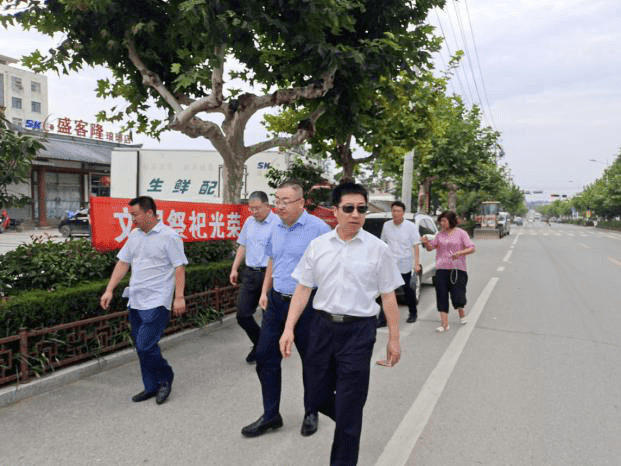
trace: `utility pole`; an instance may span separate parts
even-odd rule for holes
[[[401,197],[402,201],[405,205],[405,212],[411,212],[412,210],[411,202],[412,194],[413,161],[414,159],[414,149],[412,151],[406,154],[404,158],[403,172],[402,187],[402,193]]]

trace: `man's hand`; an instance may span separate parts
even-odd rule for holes
[[[259,300],[259,305],[263,310],[267,309],[268,304],[268,300],[267,295],[268,294],[262,293]]]
[[[230,276],[229,278],[231,285],[235,285],[237,284],[238,276],[238,271],[236,270],[231,270]]]
[[[387,346],[387,356],[386,360],[387,362],[387,366],[391,367],[395,365],[399,362],[401,353],[399,341],[394,339],[389,339]]]
[[[111,301],[113,297],[113,295],[112,291],[106,290],[100,299],[100,305],[104,310],[108,310]]]
[[[283,358],[287,358],[291,355],[291,351],[294,340],[294,334],[292,330],[285,328],[279,342],[280,349],[281,355],[282,353]]]
[[[183,315],[186,311],[186,305],[185,300],[183,296],[179,297],[175,297],[173,304],[173,315],[178,316]]]

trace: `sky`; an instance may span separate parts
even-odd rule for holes
[[[600,177],[607,164],[611,164],[621,147],[621,1],[613,0],[447,0],[445,10],[432,13],[428,20],[437,27],[436,34],[445,36],[447,46],[435,57],[436,65],[441,69],[448,59],[449,51],[464,50],[467,55],[450,87],[469,104],[475,103],[483,108],[487,123],[501,133],[501,144],[514,182],[524,190],[542,190],[543,194],[527,196],[527,200],[547,199],[551,193],[573,195]],[[88,69],[69,76],[58,76],[48,72],[49,111],[52,116],[62,116],[94,122],[97,111],[110,106],[95,97],[96,79],[105,76],[105,69]],[[59,38],[50,38],[34,32],[0,28],[0,54],[18,58],[38,48],[43,52],[59,43]],[[210,149],[211,145],[205,139],[192,139],[177,132],[168,132],[159,141],[134,134],[134,142],[143,144],[145,148],[184,149]],[[255,117],[246,130],[246,143],[258,142],[266,138],[266,131]]]

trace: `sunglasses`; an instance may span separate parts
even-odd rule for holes
[[[344,213],[350,214],[353,213],[354,209],[360,214],[365,214],[368,210],[368,206],[366,205],[360,205],[356,206],[349,204],[346,205],[340,206]]]

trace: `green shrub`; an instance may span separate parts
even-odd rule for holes
[[[19,246],[14,250],[0,256],[0,294],[16,294],[24,290],[37,289],[49,289],[59,285],[72,286],[79,282],[102,279],[110,275],[115,263],[115,257],[113,253],[99,253],[93,249],[89,240],[83,239],[55,243],[50,240],[35,240],[32,244]]]
[[[69,287],[79,283],[109,278],[116,262],[117,251],[101,253],[95,250],[88,239],[78,239],[57,243],[50,240],[36,239],[32,244],[22,245],[0,257],[0,295],[15,295],[27,290],[39,289],[46,290],[64,286]],[[234,241],[213,241],[185,244],[186,255],[190,264],[207,264],[231,258],[234,252]]]
[[[0,337],[16,334],[20,327],[32,329],[51,326],[83,319],[107,313],[99,305],[99,300],[107,285],[107,278],[70,287],[60,286],[52,290],[33,290],[24,292],[0,303]],[[187,266],[185,296],[207,290],[218,286],[227,286],[232,261],[228,260],[214,263]],[[115,289],[113,300],[110,306],[110,312],[126,309],[126,301],[121,296],[123,289],[129,284],[129,273]]]
[[[217,241],[197,242],[185,243],[184,247],[186,256],[188,258],[189,264],[207,264],[233,258],[235,251],[235,242],[230,240],[226,240],[224,241]]]
[[[621,221],[615,220],[609,220],[607,221],[602,221],[598,222],[598,228],[603,228],[617,230],[621,230]]]

